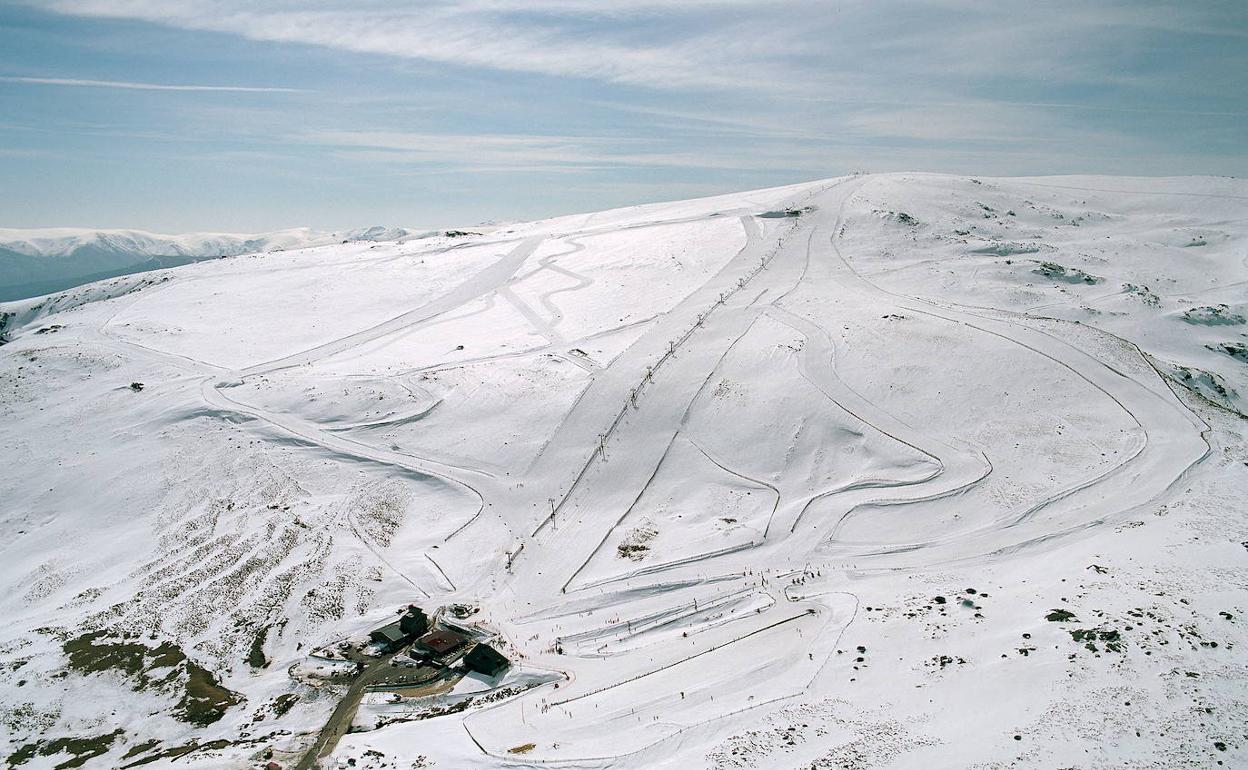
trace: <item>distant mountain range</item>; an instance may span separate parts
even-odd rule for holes
[[[174,235],[152,233],[139,230],[63,228],[31,229],[0,229],[0,301],[38,296],[94,281],[131,273],[177,266],[207,259],[356,241],[391,241],[430,234],[397,227],[375,227],[333,232],[296,228],[261,234],[201,233]]]

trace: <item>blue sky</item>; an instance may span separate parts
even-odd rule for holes
[[[520,219],[788,183],[862,170],[924,170],[986,175],[1065,173],[1246,175],[1248,171],[1248,6],[1243,0],[1176,2],[1012,2],[852,0],[473,0],[410,2],[367,0],[0,0],[0,227],[134,227],[162,231],[258,231],[305,225],[326,229],[372,225],[451,226],[491,219]]]

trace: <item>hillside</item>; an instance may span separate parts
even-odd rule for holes
[[[0,228],[0,300],[20,299],[51,293],[98,280],[222,257],[358,241],[390,241],[422,235],[410,230],[377,226],[338,233],[299,228],[264,234],[201,233],[166,235],[137,230],[97,230],[77,228],[13,229]]]
[[[12,767],[246,767],[463,768],[1191,768],[1248,765],[1248,519],[1248,182],[1223,178],[974,178],[914,173],[853,176],[767,190],[501,226],[479,235],[341,243],[219,259],[105,280],[54,295],[0,305],[0,406],[2,551],[0,749]],[[366,638],[411,604],[503,653],[511,667],[490,676],[369,647]]]

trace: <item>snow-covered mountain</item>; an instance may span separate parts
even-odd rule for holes
[[[0,749],[12,767],[341,768],[1051,768],[1248,766],[1248,517],[1248,183],[1236,179],[1069,177],[1002,179],[887,173],[496,227],[485,233],[271,251],[121,277],[0,306],[0,495],[4,534],[0,572]],[[438,633],[407,647],[419,624],[410,604],[430,615]]]
[[[48,293],[83,283],[133,272],[176,266],[205,259],[357,241],[384,242],[427,234],[401,228],[375,226],[368,228],[336,232],[297,228],[262,234],[196,233],[177,235],[160,234],[137,230],[103,230],[74,228],[10,229],[0,228],[0,299],[11,299]]]

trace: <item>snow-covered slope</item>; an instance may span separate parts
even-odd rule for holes
[[[351,767],[764,768],[1230,767],[1248,764],[1248,520],[1248,184],[1233,179],[984,178],[902,174],[839,178],[784,188],[504,226],[482,235],[351,243],[222,259],[95,283],[56,295],[1,305],[8,343],[0,348],[0,515],[4,516],[0,747],[14,767],[52,767],[76,757],[87,767]],[[348,682],[336,643],[361,638],[411,602],[492,634],[514,665],[505,675],[372,691]]]
[[[392,241],[421,235],[403,228],[376,226],[341,232],[330,232],[298,228],[263,234],[205,233],[169,235],[136,230],[97,230],[78,228],[13,229],[0,228],[0,299],[36,296],[94,280],[139,271],[176,266],[203,259],[358,241]]]

